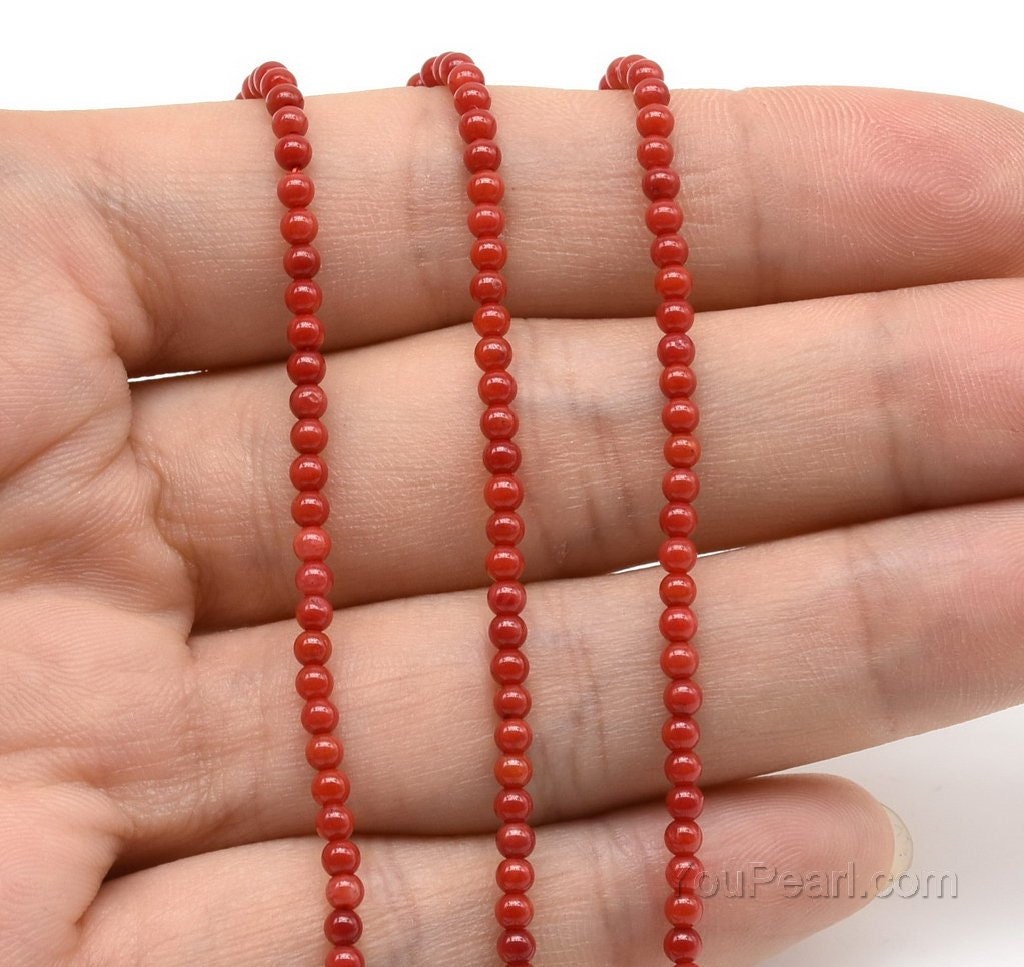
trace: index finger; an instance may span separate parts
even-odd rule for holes
[[[856,88],[782,88],[735,92],[691,91],[677,93],[675,142],[698,309],[731,307],[963,279],[1016,275],[1024,269],[1024,116],[1005,107],[945,96]],[[104,280],[116,273],[128,298],[111,300],[115,336],[132,371],[172,371],[244,364],[284,355],[281,256],[272,133],[260,103],[229,102],[181,107],[38,116],[28,130],[62,149],[38,156],[65,168],[97,225],[97,246],[85,253],[75,233],[76,259]],[[324,281],[331,348],[370,343],[463,321],[469,317],[465,174],[450,99],[427,89],[399,89],[312,99],[309,103]],[[603,318],[645,315],[653,301],[631,102],[623,93],[515,88],[493,94],[506,183],[509,307],[518,316]],[[62,245],[67,236],[49,231],[48,240]],[[111,278],[100,291],[117,291]]]

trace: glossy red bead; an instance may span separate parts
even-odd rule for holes
[[[273,115],[285,107],[303,108],[304,104],[304,99],[300,91],[293,83],[282,83],[276,85],[266,93],[265,101],[268,112]]]
[[[506,893],[526,893],[532,888],[535,878],[535,872],[531,863],[526,858],[506,858],[499,864],[496,874],[496,881],[499,888]]]
[[[297,590],[304,596],[317,597],[326,597],[333,588],[334,581],[332,570],[322,561],[306,561],[301,564],[296,572],[295,582]],[[302,521],[298,521],[301,526],[309,526]]]
[[[311,203],[315,195],[315,184],[307,174],[300,172],[293,172],[283,175],[278,182],[277,193],[279,199],[287,208],[305,210]]]
[[[673,264],[684,264],[689,256],[689,247],[685,240],[677,234],[660,234],[651,241],[650,252],[651,260],[659,267],[664,267]]]
[[[507,284],[502,274],[492,270],[485,270],[477,273],[470,281],[469,290],[471,298],[478,303],[485,304],[501,302],[507,294]]]
[[[302,667],[297,674],[295,681],[296,692],[303,698],[307,700],[318,698],[325,698],[329,697],[333,688],[333,679],[330,672],[325,666],[316,664],[307,664]]]
[[[290,356],[287,363],[287,371],[292,381],[297,384],[310,383],[318,383],[322,381],[326,373],[326,360],[319,352],[305,350],[297,351]]]
[[[301,315],[293,318],[289,323],[287,334],[288,340],[296,350],[319,350],[323,344],[325,336],[324,324],[314,315]]]
[[[318,418],[326,412],[327,402],[326,393],[319,384],[300,384],[292,392],[289,399],[290,410],[298,418]]]
[[[663,406],[662,417],[663,424],[669,432],[676,434],[692,432],[699,423],[699,410],[692,401],[684,396],[679,396],[670,400]],[[678,382],[679,386],[685,388],[691,382],[689,369],[685,367],[670,367],[668,379]]]
[[[311,245],[297,245],[286,251],[283,260],[285,272],[294,279],[310,279],[319,272],[321,265],[321,259],[319,251]]]
[[[667,167],[672,163],[674,156],[674,151],[671,143],[661,136],[651,136],[643,139],[637,147],[637,158],[641,165],[646,169]]]
[[[677,574],[666,574],[662,579],[659,590],[662,601],[667,605],[689,605],[694,601],[696,594],[696,588],[695,583],[691,575],[683,573]]]
[[[506,823],[499,828],[496,834],[496,844],[501,855],[507,858],[524,858],[529,856],[534,850],[536,843],[536,836],[533,829],[527,823]]]
[[[337,768],[343,760],[344,752],[341,742],[336,736],[329,734],[318,734],[310,737],[306,746],[306,760],[311,767],[318,770]]]
[[[510,316],[506,307],[496,304],[486,304],[477,308],[474,313],[473,320],[474,328],[481,337],[498,337],[506,334],[510,326]]]
[[[688,607],[672,607],[665,609],[660,620],[660,628],[663,635],[667,640],[674,642],[687,642],[696,634],[697,623],[695,614]]]
[[[497,944],[498,957],[506,964],[515,967],[520,964],[531,960],[536,954],[537,944],[531,933],[525,929],[512,929],[504,932],[499,938]]]
[[[526,756],[511,754],[503,754],[497,760],[494,767],[494,775],[500,786],[511,788],[521,788],[529,784],[532,777],[532,765]]]
[[[329,534],[321,528],[315,527],[303,527],[293,540],[293,548],[296,555],[301,561],[323,561],[328,557],[332,544]]]
[[[461,114],[459,121],[459,132],[464,141],[471,142],[481,139],[493,139],[497,132],[497,123],[493,114],[485,108],[470,108]]]
[[[689,272],[682,266],[677,264],[669,264],[662,267],[658,272],[655,278],[655,288],[664,299],[686,299],[690,294],[692,287],[692,279]]]
[[[681,962],[685,964],[694,960],[701,954],[702,944],[699,936],[696,931],[681,926],[670,931],[666,937],[664,947],[666,955],[676,963]]]
[[[478,238],[483,237],[494,237],[500,235],[504,228],[505,218],[503,210],[494,203],[481,203],[474,206],[467,217],[467,224],[471,233]]]
[[[329,503],[325,495],[318,491],[311,490],[299,492],[293,500],[292,509],[293,520],[302,527],[324,525],[329,515]],[[323,586],[318,578],[312,577],[313,585],[301,585],[299,589],[313,593],[311,588]],[[303,574],[311,574],[308,564]],[[322,566],[316,565],[322,570]]]
[[[318,834],[325,839],[347,839],[351,836],[354,829],[354,818],[348,806],[336,803],[332,803],[322,806],[317,816],[316,827]]]
[[[665,138],[671,133],[674,127],[674,118],[671,111],[667,105],[648,104],[639,109],[636,124],[637,129],[641,136]]]
[[[662,739],[667,748],[672,751],[687,751],[695,748],[700,736],[699,727],[691,715],[673,716],[665,722],[662,731]]]
[[[485,565],[488,574],[495,581],[517,580],[522,575],[525,564],[523,554],[517,547],[510,545],[496,545],[488,554]]]
[[[303,664],[326,664],[332,653],[332,643],[330,638],[327,634],[303,630],[295,638],[293,649],[296,659]]]
[[[684,300],[664,300],[656,311],[656,319],[660,328],[667,334],[672,333],[686,333],[691,327],[694,320],[694,311],[692,305]],[[655,245],[660,240],[656,238]]]
[[[279,139],[275,147],[275,157],[279,165],[286,170],[301,170],[308,166],[312,158],[312,147],[309,141],[301,134],[287,134]]]
[[[481,169],[475,171],[470,177],[467,184],[467,193],[470,200],[475,204],[497,204],[503,199],[505,191],[504,181],[497,172],[487,169]]]
[[[495,439],[488,442],[483,451],[483,461],[485,468],[493,474],[513,474],[519,468],[521,461],[521,451],[517,444],[507,439]]]
[[[318,311],[322,303],[322,291],[318,283],[311,279],[299,278],[292,281],[286,288],[284,301],[289,310],[296,314],[311,314]]]
[[[331,876],[353,873],[359,869],[361,862],[360,850],[356,844],[346,839],[333,839],[325,844],[322,851],[321,859],[324,870]]]
[[[664,335],[658,343],[658,359],[664,366],[689,365],[694,361],[694,344],[688,335],[677,332],[672,332]]]
[[[484,371],[500,370],[504,371],[512,360],[511,346],[505,338],[498,336],[489,336],[479,339],[474,352],[475,359],[480,369]]]
[[[518,430],[519,422],[516,413],[506,405],[496,405],[488,407],[480,416],[480,427],[483,435],[492,440],[505,440],[514,436]]]
[[[635,64],[645,59],[641,54],[631,54],[615,60],[611,69],[614,80],[614,87],[617,89],[625,89],[628,85],[628,73],[630,68]]]
[[[481,83],[473,81],[467,81],[457,88],[453,95],[453,104],[456,111],[459,115],[464,115],[468,112],[490,109],[491,103],[491,97],[486,86]],[[493,133],[488,135],[474,135],[474,137],[493,137]]]
[[[514,754],[525,753],[529,748],[532,742],[532,731],[526,720],[516,719],[507,719],[498,723],[495,729],[495,741],[498,748],[507,754]]]
[[[356,909],[361,903],[365,894],[364,886],[360,878],[356,874],[349,873],[332,876],[328,883],[325,891],[327,899],[331,906],[338,908]]]
[[[527,716],[532,706],[532,699],[524,685],[513,684],[499,688],[494,697],[494,706],[498,715],[504,718],[523,718]]]
[[[663,476],[662,485],[663,494],[667,500],[677,502],[688,502],[694,500],[698,494],[700,489],[698,475],[691,469],[680,468],[667,471]]]
[[[693,436],[686,434],[672,435],[666,442],[664,449],[666,460],[673,468],[692,468],[699,460],[701,451],[699,443]]]
[[[699,659],[694,649],[688,643],[670,642],[663,649],[661,659],[661,667],[665,675],[672,679],[688,678],[695,673],[699,665]]]
[[[641,81],[633,90],[633,97],[634,105],[639,108],[655,104],[666,104],[670,101],[671,95],[669,87],[663,80],[653,77]]]
[[[663,568],[667,571],[676,573],[689,571],[694,565],[697,555],[697,550],[693,542],[687,538],[669,538],[662,543],[659,553],[659,560]]]
[[[312,734],[328,733],[334,730],[338,723],[338,710],[328,699],[311,699],[306,702],[301,714],[301,722],[306,731]]]
[[[464,165],[471,172],[477,172],[497,169],[500,165],[502,156],[500,149],[496,143],[489,139],[477,139],[466,145],[463,154]]]
[[[500,649],[520,648],[526,640],[528,631],[525,622],[519,614],[513,613],[498,613],[491,621],[488,630],[488,636],[493,645]]]
[[[629,89],[635,89],[637,85],[652,78],[663,79],[664,74],[660,66],[652,60],[645,58],[639,58],[622,71],[624,75],[625,87]]]
[[[491,543],[496,545],[501,544],[515,545],[521,541],[525,534],[525,525],[521,516],[510,510],[496,511],[489,519],[486,526],[486,534]]]
[[[294,459],[291,465],[289,473],[290,479],[295,489],[300,491],[319,490],[326,484],[328,476],[327,466],[319,456],[312,454],[302,454]]]
[[[671,398],[678,397],[690,397],[695,390],[697,383],[695,374],[690,367],[682,365],[672,365],[664,368],[659,381],[660,388],[664,396]],[[696,409],[691,402],[689,404],[696,414]]]
[[[531,796],[525,788],[508,786],[499,790],[495,797],[494,806],[495,815],[503,823],[525,823],[529,821],[533,811],[533,801]]]
[[[691,505],[687,503],[668,503],[660,510],[659,521],[662,530],[668,537],[689,537],[696,528],[697,520],[696,513]]]
[[[350,783],[348,778],[344,773],[334,769],[325,769],[318,772],[311,782],[311,793],[314,800],[323,806],[334,804],[342,804],[347,801],[350,791]]]
[[[487,600],[492,611],[498,615],[517,615],[525,608],[527,597],[525,586],[517,581],[503,580],[494,582],[488,589]]]
[[[501,648],[492,657],[490,669],[492,678],[500,685],[519,685],[527,680],[529,673],[529,661],[527,656],[516,648]]]
[[[664,199],[674,199],[679,192],[681,185],[680,177],[673,167],[666,166],[658,166],[647,169],[642,180],[642,187],[646,196],[653,201]]]
[[[703,903],[700,897],[695,894],[671,894],[666,901],[665,910],[666,917],[673,926],[692,926],[699,922],[703,913]]]
[[[471,247],[470,254],[470,260],[478,270],[497,270],[503,267],[507,259],[507,247],[501,239],[489,237],[481,237],[476,240]],[[502,295],[507,288],[502,278]],[[499,300],[484,300],[477,301],[501,301]]]
[[[324,967],[365,967],[366,963],[364,957],[357,948],[347,945],[333,946],[324,959]]]
[[[305,208],[292,208],[281,217],[280,228],[282,237],[292,245],[302,245],[311,243],[317,236],[319,227],[317,218],[312,212]]]
[[[478,392],[481,399],[485,404],[510,403],[517,397],[518,388],[515,379],[507,372],[503,370],[491,370],[484,373],[478,384]]]
[[[308,117],[302,108],[290,105],[279,108],[272,116],[272,131],[280,138],[289,135],[296,135],[305,136],[308,130]]]
[[[492,510],[515,510],[520,506],[523,500],[523,490],[521,482],[512,474],[499,474],[492,477],[485,486],[485,501]]]
[[[532,920],[534,915],[533,904],[524,893],[506,893],[496,901],[495,912],[496,918],[499,924],[507,929],[524,928],[528,926]]]
[[[471,83],[483,85],[486,81],[481,69],[471,62],[466,62],[451,69],[445,78],[440,78],[440,83],[445,84],[452,94],[456,93],[462,85]]]
[[[683,222],[683,216],[682,211],[678,203],[670,199],[659,199],[650,203],[645,214],[645,221],[649,230],[657,235],[673,235],[679,231]]]
[[[329,627],[333,619],[333,607],[327,599],[316,595],[307,595],[301,599],[296,606],[296,620],[300,627],[307,630],[322,631]]]
[[[358,914],[348,909],[335,909],[326,917],[324,930],[327,938],[334,945],[350,945],[358,941],[362,933],[362,924]]]
[[[266,98],[273,88],[281,84],[295,86],[297,78],[284,65],[279,64],[270,66],[254,77],[256,87],[260,95]]]
[[[699,756],[694,752],[673,752],[668,755],[665,762],[664,769],[666,777],[673,785],[681,785],[687,783],[697,783],[702,773],[702,762]],[[673,852],[691,852],[697,847],[693,846],[688,849],[674,849]]]
[[[670,814],[677,819],[696,819],[702,811],[704,799],[703,794],[699,787],[693,784],[681,784],[672,788],[667,795],[666,800]]]
[[[294,449],[301,453],[320,453],[325,447],[328,440],[328,432],[326,426],[317,418],[304,418],[299,420],[293,425],[291,433],[291,442]]]
[[[692,715],[699,709],[702,703],[702,692],[698,685],[687,678],[670,681],[665,687],[664,694],[664,705],[673,716]]]

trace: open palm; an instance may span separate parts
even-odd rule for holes
[[[270,136],[260,104],[231,103],[134,111],[0,115],[0,591],[0,962],[15,967],[321,964],[322,886],[295,676],[285,321]],[[1024,387],[1024,118],[1008,109],[952,98],[848,88],[679,94],[679,149],[694,273],[704,461],[698,544],[712,555],[698,564],[707,798],[704,862],[713,875],[761,864],[781,871],[863,870],[865,896],[819,904],[768,884],[752,896],[709,899],[703,929],[709,967],[747,966],[864,905],[894,849],[886,814],[868,793],[836,778],[760,775],[967,719],[1023,700]],[[335,589],[335,671],[367,889],[363,948],[371,964],[441,963],[476,967],[493,959],[492,746],[480,448],[459,146],[446,99],[418,89],[311,100],[327,305]],[[655,557],[662,460],[652,299],[628,101],[611,94],[499,89],[495,95],[507,175],[509,266],[525,477],[539,840],[536,937],[549,967],[648,967],[662,962],[663,831],[656,572],[611,573]],[[130,384],[129,377],[186,371],[202,374]]]

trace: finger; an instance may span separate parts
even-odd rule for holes
[[[827,777],[791,776],[755,781],[709,796],[705,816],[704,863],[721,892],[705,903],[703,965],[737,967],[754,963],[859,910],[883,886],[893,858],[893,833],[883,808],[859,787]],[[198,962],[210,967],[235,964],[242,946],[249,964],[297,967],[322,963],[324,942],[317,910],[322,902],[317,842],[306,839],[265,843],[204,855],[126,876],[106,885],[84,922],[78,963],[173,965]],[[564,967],[639,967],[657,962],[665,932],[663,907],[668,888],[664,880],[663,811],[660,806],[541,830],[534,859],[540,874],[531,895],[538,911],[534,929],[544,961]],[[455,841],[363,839],[366,902],[360,909],[366,928],[360,945],[369,963],[413,963],[428,959],[475,967],[494,958],[494,852],[490,837]],[[837,882],[831,902],[823,903],[799,884],[824,875]],[[727,897],[723,884],[736,882],[741,869],[752,885]]]
[[[0,771],[0,963],[30,967],[55,964],[78,941],[76,922],[93,901],[121,846],[122,816],[107,795],[87,784],[39,782],[39,774],[25,764],[30,757],[5,750]]]
[[[1016,502],[925,514],[703,558],[698,566],[701,665],[697,677],[706,699],[700,715],[706,784],[714,784],[824,759],[951,724],[1024,701],[1024,659],[1018,644],[1022,605],[1014,576],[1024,571],[1024,506]],[[190,653],[139,629],[130,632],[138,673],[129,688],[117,677],[97,679],[87,698],[50,689],[62,712],[60,730],[27,714],[7,727],[4,748],[77,735],[84,774],[118,803],[129,831],[119,867],[129,869],[189,853],[303,833],[315,819],[297,697],[293,693],[292,625],[282,624],[194,638]],[[333,660],[354,809],[364,830],[423,835],[480,831],[492,823],[494,743],[485,605],[477,594],[465,592],[347,610],[337,617]],[[540,823],[586,815],[658,797],[665,787],[660,729],[664,720],[656,572],[640,572],[534,586],[529,609],[534,778],[531,784]],[[48,655],[49,680],[77,682],[69,655]],[[21,663],[11,663],[12,681],[25,680],[33,668],[27,648]]]
[[[703,409],[699,547],[714,550],[930,507],[1014,496],[1024,490],[1024,445],[1017,429],[1023,404],[1020,341],[1024,283],[1001,279],[703,315],[694,334],[700,349],[698,401]],[[476,373],[467,331],[457,329],[333,356],[328,373],[332,441],[328,447],[337,605],[471,586],[482,582],[486,542]],[[603,572],[651,560],[656,555],[664,462],[655,328],[649,319],[601,323],[533,320],[520,326],[515,365],[524,460],[527,577],[535,579]],[[163,482],[158,527],[197,569],[197,628],[251,624],[287,616],[295,601],[288,426],[286,377],[274,367],[136,387],[135,450]]]
[[[683,92],[678,95],[676,140],[699,308],[720,308],[970,278],[1011,276],[1024,270],[1019,214],[1024,200],[1024,120],[1015,111],[966,99],[874,89],[796,88],[737,92]],[[18,129],[47,150],[22,149],[55,165],[77,190],[94,243],[73,253],[87,275],[100,279],[120,348],[133,372],[208,368],[272,358],[284,353],[280,219],[270,128],[261,104],[230,103],[45,117]],[[465,175],[449,96],[440,91],[392,90],[311,100],[309,104],[325,288],[332,347],[379,341],[468,319]],[[516,315],[597,318],[646,314],[654,298],[633,146],[637,138],[627,94],[506,88],[494,93],[507,185],[510,305]],[[191,150],[197,131],[209,132],[199,155]],[[50,232],[47,240],[64,247],[69,240]]]

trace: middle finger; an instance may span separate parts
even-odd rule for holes
[[[1024,441],[1017,429],[1024,404],[1020,319],[1024,316],[1024,281],[999,279],[702,314],[695,327],[702,445],[699,548],[710,551],[930,507],[1016,496],[1024,487]],[[482,584],[486,515],[472,331],[462,327],[332,356],[328,368],[331,481],[338,606]],[[652,560],[656,555],[665,433],[659,418],[657,330],[651,320],[585,321],[530,320],[518,325],[515,341],[524,465],[527,579],[590,575]],[[201,592],[196,621],[199,629],[258,623],[288,616],[294,603],[287,395],[290,388],[281,366],[135,386],[137,449],[163,480],[159,528],[195,567]]]

